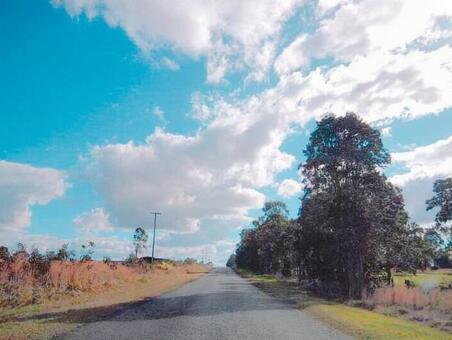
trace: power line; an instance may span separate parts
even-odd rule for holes
[[[154,261],[154,255],[155,243],[156,227],[157,215],[161,215],[161,213],[159,212],[151,212],[151,214],[154,214],[154,224],[153,235],[152,252],[151,263],[155,262]]]

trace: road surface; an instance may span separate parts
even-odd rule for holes
[[[229,269],[217,269],[195,281],[188,284],[175,291],[123,311],[119,313],[110,320],[92,323],[82,327],[67,335],[65,339],[194,339],[250,339],[254,340],[269,339],[283,340],[288,339],[350,339],[348,337],[313,318],[306,312],[295,309],[292,304],[278,300],[265,294]]]

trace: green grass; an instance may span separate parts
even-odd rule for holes
[[[247,278],[252,279],[259,282],[266,283],[275,283],[279,281],[274,275],[258,274],[252,272],[247,270],[240,269],[236,271],[238,271],[240,275]]]
[[[419,272],[415,275],[406,273],[394,273],[394,283],[397,287],[397,285],[404,285],[405,280],[409,280],[413,282],[417,286],[421,286],[423,282],[437,282],[441,286],[446,287],[450,284],[452,284],[452,270],[442,269],[443,270]]]
[[[328,323],[349,334],[362,339],[436,339],[440,340],[452,339],[452,335],[442,331],[425,326],[409,321],[398,318],[387,316],[360,308],[352,307],[340,304],[327,305],[321,304],[319,305],[313,305],[307,308],[309,312]]]

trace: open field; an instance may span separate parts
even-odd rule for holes
[[[425,315],[413,321],[409,319],[413,317],[409,308],[402,308],[405,312],[400,313],[401,308],[395,305],[378,307],[373,305],[369,302],[356,302],[357,306],[361,305],[365,308],[352,306],[336,301],[322,299],[300,289],[296,281],[279,280],[275,277],[270,275],[259,275],[244,271],[239,271],[241,275],[247,278],[255,285],[265,292],[275,297],[294,300],[300,308],[307,311],[318,318],[353,336],[364,339],[452,339],[452,333],[431,327],[432,324],[426,325],[426,314],[430,316],[438,311],[434,309],[420,308],[413,312]],[[442,323],[433,326],[439,328],[451,323],[450,309],[446,314],[442,312],[434,317],[445,318]],[[366,308],[376,308],[370,311]]]
[[[80,282],[80,284],[96,280],[93,286],[75,289],[49,295],[37,303],[31,303],[22,297],[22,305],[18,307],[4,305],[0,312],[0,339],[45,339],[72,330],[80,325],[109,318],[116,312],[129,306],[142,303],[147,299],[175,289],[188,282],[193,280],[208,271],[207,267],[195,264],[190,265],[180,264],[159,264],[146,271],[139,271],[120,265],[109,273],[102,263],[94,262],[92,264],[90,280],[84,281],[85,275],[73,275],[71,279],[63,280],[59,282]],[[96,275],[95,266],[99,269]],[[79,268],[78,273],[84,269]],[[61,274],[56,276],[61,278]]]
[[[416,275],[405,273],[394,273],[394,283],[396,286],[400,285],[404,285],[405,280],[409,280],[413,282],[416,286],[429,285],[436,285],[442,287],[447,287],[452,284],[452,269],[439,269],[433,271],[429,270],[422,272],[419,271]]]

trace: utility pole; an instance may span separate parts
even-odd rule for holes
[[[161,213],[157,212],[151,212],[151,214],[154,214],[154,224],[153,235],[152,252],[151,263],[155,262],[154,261],[154,257],[155,241],[156,229],[156,225],[157,215],[161,215]]]

